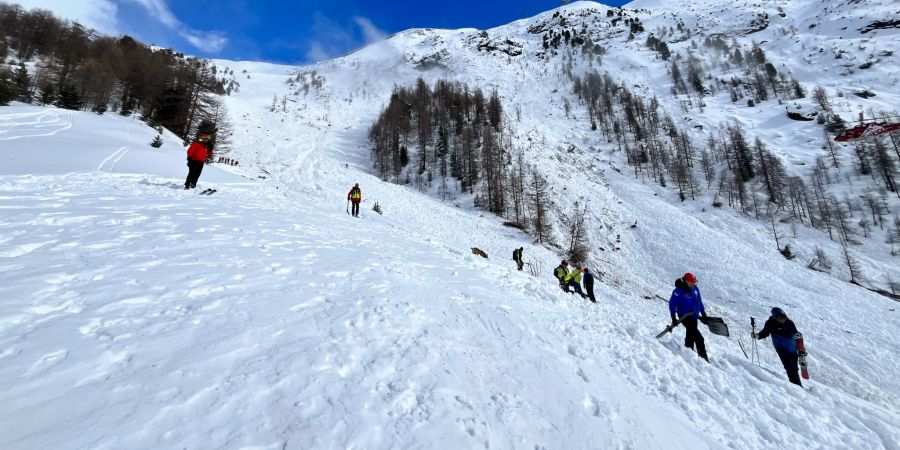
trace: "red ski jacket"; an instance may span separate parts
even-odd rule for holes
[[[209,155],[209,150],[203,143],[199,142],[193,142],[189,147],[187,151],[187,158],[196,161],[205,161]]]

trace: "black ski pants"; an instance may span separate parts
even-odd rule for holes
[[[776,351],[788,376],[790,382],[799,386],[802,386],[799,372],[798,360],[799,358],[798,354],[785,350],[777,349]]]
[[[587,286],[586,289],[588,298],[589,298],[591,302],[596,302],[596,301],[593,290],[593,286]]]
[[[351,210],[352,216],[357,217],[359,214],[359,208],[360,202],[353,201],[352,203],[351,201],[352,206]]]
[[[185,184],[185,188],[195,188],[201,174],[204,165],[204,161],[188,160],[187,164],[189,171]]]
[[[694,349],[696,346],[696,351],[699,356],[708,361],[705,345],[704,337],[703,337],[698,328],[698,319],[693,317],[688,317],[683,320],[682,323],[686,330],[685,340],[684,345],[689,348]]]

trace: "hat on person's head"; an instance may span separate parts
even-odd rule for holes
[[[776,318],[781,317],[785,317],[786,315],[784,311],[781,308],[777,307],[773,307],[771,311],[771,315]]]
[[[685,273],[683,277],[682,277],[685,282],[695,283],[696,284],[697,283],[697,279],[695,275],[689,272]]]

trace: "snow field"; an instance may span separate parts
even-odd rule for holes
[[[617,375],[559,336],[547,318],[571,301],[524,274],[411,238],[399,238],[391,228],[373,222],[361,236],[358,222],[342,213],[295,207],[273,190],[238,184],[219,185],[221,192],[207,198],[173,188],[155,177],[93,174],[17,178],[3,182],[4,236],[14,236],[3,248],[31,250],[14,258],[3,258],[3,273],[19,281],[3,284],[3,378],[12,388],[3,394],[4,413],[3,448],[66,447],[104,448],[177,446],[231,448],[251,445],[264,448],[381,447],[442,442],[451,445],[578,445],[629,440],[636,446],[663,446],[666,435],[641,436],[635,427],[649,419],[647,412],[631,408],[631,396],[590,395],[583,388],[595,377],[611,384]],[[27,236],[6,231],[28,228]],[[530,299],[535,291],[544,301]]]
[[[1,448],[510,448],[828,448],[897,449],[900,436],[900,383],[896,377],[896,303],[844,282],[839,268],[834,276],[815,273],[777,254],[766,224],[697,203],[676,203],[671,190],[638,182],[603,137],[591,132],[574,98],[575,119],[564,119],[561,104],[570,89],[555,64],[482,55],[462,42],[477,31],[412,30],[343,58],[313,66],[327,80],[322,91],[289,98],[288,112],[267,112],[273,96],[288,93],[284,81],[296,68],[257,63],[219,61],[239,74],[242,92],[226,99],[236,126],[234,154],[241,168],[206,166],[199,185],[220,189],[210,198],[178,189],[185,173],[183,147],[171,134],[160,151],[148,148],[155,131],[137,121],[19,105],[0,109],[0,381],[0,440]],[[553,197],[561,205],[590,200],[598,305],[560,293],[549,274],[560,258],[489,214],[470,209],[468,198],[444,202],[406,187],[382,183],[370,174],[366,131],[395,85],[410,85],[416,77],[457,79],[487,89],[498,86],[510,121],[516,104],[524,106],[517,139],[551,181]],[[717,99],[689,118],[709,129],[728,119],[737,119],[801,172],[815,151],[818,126],[782,120],[784,105],[747,108]],[[687,270],[697,273],[709,314],[726,318],[733,337],[705,335],[711,365],[681,346],[683,328],[659,340],[653,338],[668,322],[667,299],[675,277]],[[812,377],[803,391],[787,382],[769,340],[759,342],[761,368],[743,358],[737,340],[749,347],[749,315],[764,321],[771,306],[783,306],[807,339]],[[659,96],[671,113],[680,109],[666,94],[669,79],[642,42],[615,42],[600,69],[643,85],[634,91]],[[830,54],[815,59],[822,67],[789,62],[802,81],[838,86],[837,67]],[[894,260],[869,247],[858,255],[870,272],[897,272]],[[493,38],[507,34],[527,45],[540,45],[540,38],[525,34],[528,20],[489,31]],[[363,188],[362,219],[352,219],[343,210],[347,190],[357,181]],[[514,270],[510,252],[525,245],[525,261],[541,265],[539,279]],[[422,70],[409,62],[447,48],[446,66]],[[762,34],[770,59],[790,50],[772,29]],[[886,105],[897,98],[886,77],[875,100]],[[817,232],[800,229],[800,239],[835,248]],[[644,20],[648,30],[671,21],[662,15]],[[488,261],[470,254],[473,245],[487,251]],[[375,200],[385,209],[381,217],[370,210]],[[563,10],[597,6],[581,1]],[[794,247],[803,258],[812,244]]]
[[[520,273],[501,254],[485,260],[447,242],[443,233],[420,234],[414,224],[442,205],[424,197],[418,207],[422,214],[350,217],[341,211],[297,203],[279,190],[252,184],[219,184],[220,193],[207,197],[173,188],[174,183],[152,176],[91,173],[5,179],[0,186],[0,207],[9,213],[3,223],[4,250],[18,255],[0,259],[8,283],[4,283],[0,378],[13,388],[4,392],[3,448],[65,447],[90,448],[152,447],[281,448],[440,446],[669,448],[757,447],[789,442],[813,446],[838,439],[852,448],[891,448],[898,435],[895,410],[859,400],[817,382],[808,392],[789,385],[770,360],[764,362],[774,374],[749,364],[726,339],[707,335],[712,367],[680,346],[681,330],[659,342],[651,336],[662,328],[661,302],[630,298],[600,284],[597,306],[562,293],[550,282]],[[482,219],[458,211],[456,221],[469,221],[469,237],[495,237],[494,245],[507,240]],[[814,374],[824,373],[813,358]]]
[[[32,174],[36,175],[96,171],[122,173],[137,173],[184,177],[181,173],[184,166],[178,167],[171,162],[174,157],[186,158],[186,153],[179,138],[167,131],[163,135],[163,146],[158,149],[152,148],[149,144],[157,134],[156,130],[136,118],[126,118],[114,113],[99,115],[53,108],[17,104],[3,108],[0,121],[0,175]],[[239,181],[246,178],[221,170],[214,165],[204,168],[203,179],[210,181]]]

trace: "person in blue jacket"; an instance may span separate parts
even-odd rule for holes
[[[771,335],[774,347],[781,361],[791,383],[802,386],[798,372],[798,359],[799,357],[795,337],[798,331],[794,323],[789,319],[781,308],[776,307],[771,310],[771,316],[766,322],[762,330],[758,333],[751,333],[751,336],[756,339],[763,339]]]
[[[686,332],[684,345],[693,350],[696,346],[696,351],[699,356],[708,362],[704,338],[698,328],[698,321],[706,323],[707,318],[699,289],[696,285],[697,277],[689,272],[676,281],[669,303],[669,308],[673,325],[683,316],[688,315],[681,323],[685,328]]]

